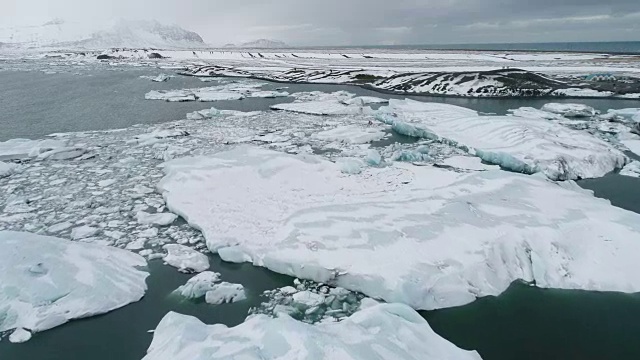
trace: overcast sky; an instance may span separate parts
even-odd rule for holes
[[[640,0],[270,0],[0,0],[0,26],[43,23],[54,18],[95,23],[103,23],[116,18],[135,19],[155,19],[164,23],[173,23],[197,32],[209,43],[216,45],[265,38],[278,39],[294,45],[436,44],[451,43],[524,42],[640,40]]]

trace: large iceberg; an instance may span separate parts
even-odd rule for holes
[[[146,266],[146,261],[141,256],[121,249],[85,243],[77,243],[58,238],[18,232],[0,231],[0,332],[17,329],[14,339],[19,342],[27,338],[25,330],[33,333],[47,330],[65,323],[73,319],[82,318],[105,313],[141,299],[146,290],[145,278],[149,275],[136,267]]]
[[[640,253],[640,215],[617,208],[585,191],[558,185],[539,175],[530,176],[497,170],[477,172],[457,172],[429,166],[416,166],[400,163],[381,168],[365,167],[360,174],[342,174],[340,165],[312,155],[290,155],[247,146],[242,146],[207,157],[184,158],[165,163],[166,176],[158,185],[170,209],[203,232],[209,249],[218,253],[226,261],[248,261],[280,273],[342,287],[390,302],[402,302],[418,309],[434,309],[467,304],[479,297],[500,294],[513,282],[520,279],[545,288],[553,288],[640,292],[640,266],[634,254]]]
[[[378,119],[393,126],[394,131],[410,136],[422,137],[447,143],[463,149],[489,163],[498,165],[509,170],[530,174],[540,172],[553,180],[571,180],[600,177],[616,169],[622,168],[627,162],[626,156],[609,144],[587,133],[569,129],[561,125],[539,119],[532,119],[509,116],[480,116],[473,110],[446,104],[426,103],[409,100],[392,100],[389,106],[381,108],[377,115]]]
[[[253,316],[240,325],[230,328],[222,324],[206,325],[196,318],[171,312],[162,319],[154,332],[153,340],[143,360],[241,359],[248,360],[280,359],[285,360],[324,360],[329,359],[352,360],[419,360],[478,360],[482,358],[475,352],[462,350],[435,333],[421,316],[409,307],[399,304],[385,304],[371,307],[357,313],[342,322],[311,325],[295,320],[284,314],[276,318],[260,315]]]

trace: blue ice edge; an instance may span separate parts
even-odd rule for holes
[[[540,171],[537,167],[533,167],[523,162],[508,154],[486,151],[479,149],[475,149],[446,138],[443,138],[434,133],[423,128],[419,128],[414,125],[404,122],[398,120],[389,114],[378,113],[374,115],[377,120],[391,126],[393,131],[403,135],[435,141],[458,148],[474,156],[478,157],[483,161],[487,163],[500,166],[504,170],[531,175]]]

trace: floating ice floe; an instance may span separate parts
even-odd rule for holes
[[[290,94],[288,92],[280,91],[259,91],[251,93],[250,97],[259,98],[269,98],[288,97]]]
[[[364,107],[360,105],[349,105],[337,100],[320,100],[318,101],[311,101],[288,103],[272,105],[270,109],[302,113],[314,115],[353,115],[370,113],[371,109],[368,107]]]
[[[221,101],[228,100],[226,101],[241,100],[245,96],[239,93],[231,92],[211,91],[203,90],[194,92],[194,94],[198,101],[205,102]]]
[[[462,305],[484,296],[499,294],[518,279],[546,288],[640,292],[639,266],[633,254],[640,253],[640,215],[617,208],[585,191],[564,188],[540,176],[530,176],[501,171],[458,172],[427,166],[416,166],[400,163],[381,168],[365,167],[360,174],[343,175],[339,165],[311,155],[295,156],[241,145],[230,151],[204,157],[175,160],[165,164],[166,177],[157,185],[172,212],[179,214],[204,234],[208,248],[227,261],[247,261],[279,273],[342,287],[390,302],[402,302],[418,309],[433,309]],[[226,258],[228,248],[233,249],[231,258]]]
[[[0,332],[16,329],[9,338],[14,342],[22,342],[28,340],[32,333],[44,331],[63,324],[73,319],[82,318],[105,313],[141,299],[146,290],[145,280],[149,273],[136,269],[147,264],[141,256],[119,249],[91,244],[77,243],[58,238],[19,232],[0,231],[0,313]]]
[[[563,118],[563,116],[559,114],[541,110],[530,107],[520,107],[522,108],[508,110],[515,116],[525,118],[534,119],[538,118],[542,119],[551,120],[558,120]]]
[[[166,226],[171,224],[177,219],[177,215],[170,213],[149,213],[142,211],[136,212],[136,217],[137,221],[141,224],[145,224],[161,226]]]
[[[561,103],[548,103],[543,106],[541,110],[552,113],[559,114],[566,117],[591,117],[597,115],[598,113],[595,109],[589,106],[583,104]]]
[[[8,163],[0,161],[0,178],[7,177],[19,171],[20,171],[20,166],[17,164],[12,163]]]
[[[145,94],[145,99],[150,100],[162,100],[170,102],[178,102],[195,101],[196,99],[195,95],[191,91],[187,90],[177,90],[161,91],[157,91],[153,90]]]
[[[381,104],[388,103],[388,99],[378,98],[379,97],[365,96],[358,96],[360,97],[349,98],[351,99],[342,100],[342,102],[348,105],[362,105],[360,106],[371,104]]]
[[[144,75],[140,76],[140,78],[150,80],[154,82],[164,82],[170,79],[172,76],[162,73],[156,76],[152,76]]]
[[[182,101],[196,101],[208,102],[230,100],[239,100],[257,93],[257,97],[273,97],[282,96],[282,93],[272,92],[266,92],[259,90],[263,83],[229,83],[222,85],[199,88],[175,90],[169,90],[151,91],[145,94],[145,99],[149,100]]]
[[[455,360],[478,360],[482,358],[475,352],[462,350],[435,333],[421,316],[409,307],[399,304],[384,304],[371,307],[361,311],[341,322],[312,325],[297,321],[284,314],[277,318],[260,315],[252,316],[240,325],[230,328],[222,324],[206,325],[196,318],[172,312],[165,316],[154,331],[154,338],[143,360],[189,360],[197,358],[216,359],[242,358],[247,360],[272,359],[307,360],[339,359],[344,360],[368,360],[372,359],[401,360]]]
[[[184,272],[202,272],[209,269],[209,260],[207,256],[189,247],[178,244],[166,244],[163,248],[169,253],[162,259],[168,264]]]
[[[489,163],[498,165],[509,170],[530,174],[540,172],[554,180],[567,180],[599,177],[624,166],[628,158],[609,144],[587,133],[576,131],[551,122],[508,116],[480,116],[473,110],[446,104],[426,103],[409,100],[400,101],[391,99],[389,106],[381,108],[376,115],[379,120],[391,125],[396,132],[409,136],[426,138],[443,142],[463,149]]]
[[[632,121],[638,123],[640,123],[640,108],[627,108],[623,109],[612,109],[608,110],[608,114],[613,114],[613,115],[622,117],[623,119]]]
[[[53,140],[49,139],[41,140],[17,139],[12,139],[4,142],[0,142],[0,161],[13,160],[22,160],[36,157],[42,154],[59,149],[66,148],[67,142],[63,140]]]
[[[370,127],[354,125],[338,126],[330,130],[323,131],[313,134],[314,138],[324,141],[333,141],[351,144],[362,144],[380,140],[384,138],[386,134],[382,129],[375,127]]]
[[[620,172],[620,175],[632,177],[636,177],[636,178],[640,177],[640,162],[638,161],[633,161],[625,166]]]
[[[206,292],[205,297],[205,302],[209,304],[216,305],[226,303],[231,303],[241,301],[246,299],[246,296],[244,288],[241,284],[235,284],[224,282],[218,284],[214,284],[210,290]]]
[[[196,299],[204,297],[208,291],[211,291],[215,289],[214,287],[216,283],[220,282],[220,274],[210,271],[205,271],[196,275],[188,280],[186,284],[179,287],[175,292],[188,299]]]

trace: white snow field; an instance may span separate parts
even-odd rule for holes
[[[366,168],[358,175],[343,174],[339,165],[317,156],[286,154],[248,146],[239,146],[232,150],[208,156],[177,159],[165,164],[166,176],[158,185],[170,210],[179,214],[204,234],[209,249],[220,254],[224,261],[248,261],[276,272],[338,286],[389,302],[401,302],[418,309],[435,309],[468,304],[478,297],[501,294],[513,281],[520,279],[541,287],[630,292],[640,291],[639,266],[634,256],[640,249],[640,215],[617,208],[585,191],[558,185],[539,175],[531,176],[500,171],[462,173],[431,167],[398,163],[382,168]]]
[[[421,102],[410,100],[392,100],[389,106],[380,108],[377,113],[377,118],[387,124],[392,125],[394,130],[402,134],[445,142],[463,149],[489,163],[498,165],[509,170],[530,174],[540,172],[553,180],[571,180],[600,177],[614,170],[622,168],[627,162],[626,156],[609,144],[587,133],[576,131],[552,122],[542,121],[538,118],[524,118],[509,116],[480,116],[473,110],[446,104]]]
[[[9,340],[21,342],[29,339],[31,333],[41,332],[63,324],[73,319],[83,318],[105,313],[141,299],[145,293],[147,272],[136,268],[146,266],[146,260],[139,255],[116,248],[90,244],[73,242],[59,238],[38,235],[24,232],[0,231],[0,313],[0,332],[17,329]]]
[[[312,325],[295,320],[284,314],[275,319],[264,315],[252,316],[240,325],[230,328],[222,324],[206,325],[196,318],[172,312],[165,316],[154,331],[154,338],[143,360],[241,359],[246,360],[276,359],[287,360],[320,360],[324,359],[361,360],[379,359],[383,360],[478,360],[482,358],[475,352],[462,350],[435,333],[421,316],[409,307],[399,304],[383,304],[364,309],[341,322]]]

